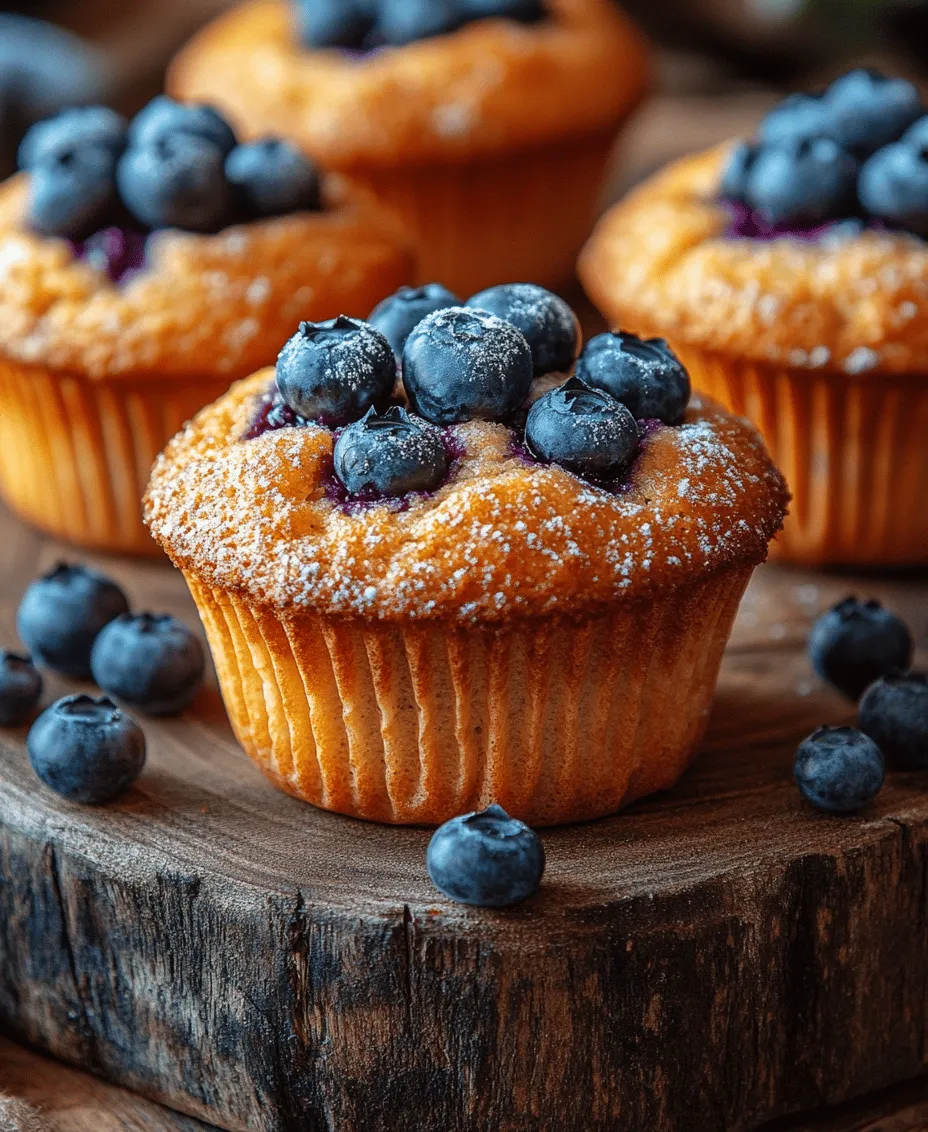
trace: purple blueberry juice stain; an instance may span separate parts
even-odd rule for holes
[[[130,275],[144,267],[148,235],[144,231],[116,226],[111,226],[97,232],[81,241],[69,241],[75,258],[85,261],[95,268],[106,272],[109,279],[115,284],[125,281]]]
[[[843,236],[850,239],[859,235],[865,230],[886,231],[886,225],[876,221],[866,221],[858,217],[851,217],[806,227],[791,225],[774,225],[766,221],[757,213],[741,202],[722,200],[721,204],[730,219],[725,235],[730,238],[767,242],[781,238],[790,238],[814,243],[831,236]]]
[[[308,423],[283,401],[275,387],[271,387],[260,399],[250,425],[244,436],[244,440],[253,440],[267,433],[287,427],[297,427],[304,426]]]

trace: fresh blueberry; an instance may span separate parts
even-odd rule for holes
[[[102,148],[78,146],[71,150],[46,157],[32,167],[30,175],[27,215],[28,225],[38,234],[79,240],[104,227],[120,206],[115,181],[116,160],[112,153]]]
[[[340,315],[336,319],[318,323],[302,322],[297,332],[285,345],[277,360],[276,377],[278,389],[286,404],[302,418],[333,426],[357,420],[373,406],[380,406],[390,397],[396,378],[396,361],[388,341],[369,324]]]
[[[758,147],[745,142],[739,142],[732,148],[723,171],[720,193],[721,199],[742,203],[747,203],[749,175],[758,151]]]
[[[453,307],[433,312],[419,323],[408,337],[403,356],[403,384],[413,408],[428,421],[445,425],[476,419],[501,421],[510,417],[525,403],[534,373],[530,347],[523,334],[515,326],[487,312],[461,307]]]
[[[751,161],[746,180],[745,202],[769,224],[780,226],[812,226],[834,218],[849,215],[854,211],[859,167],[855,159],[830,138],[803,139],[762,146]]]
[[[378,0],[375,30],[388,44],[399,46],[454,31],[466,21],[467,17],[462,0]]]
[[[814,669],[822,679],[832,684],[851,699],[857,700],[868,686],[881,677],[907,671],[912,662],[913,644],[911,634],[903,621],[873,599],[862,603],[853,597],[848,597],[821,616],[812,627],[808,643],[809,653]]]
[[[546,16],[543,0],[463,0],[463,7],[469,19],[495,18],[504,18],[527,23],[537,22]]]
[[[268,138],[237,146],[228,155],[225,166],[226,175],[248,215],[255,217],[267,217],[320,208],[320,182],[318,172],[313,162],[290,142],[276,138]]]
[[[868,215],[928,238],[928,145],[920,148],[903,141],[882,148],[866,162],[860,174],[858,190],[861,203]]]
[[[174,715],[182,711],[194,700],[202,682],[205,666],[203,649],[197,637],[183,623],[168,615],[132,614],[125,613],[111,622],[98,635],[91,652],[91,667],[94,680],[108,694],[152,716]]]
[[[561,298],[542,287],[534,284],[520,283],[499,285],[480,292],[469,299],[465,306],[487,311],[511,323],[519,329],[528,341],[532,354],[535,375],[541,375],[559,371],[567,372],[572,367],[578,352],[580,333],[579,323],[571,307]]]
[[[355,496],[398,497],[408,493],[432,491],[440,484],[447,470],[448,454],[437,429],[398,406],[391,406],[380,416],[371,408],[364,417],[344,430],[337,440],[334,451],[335,474],[350,494]]]
[[[596,479],[613,478],[628,462],[639,444],[639,432],[634,418],[626,406],[600,390],[591,388],[575,377],[565,384],[545,394],[532,405],[527,418],[525,434],[527,448],[537,459],[557,464],[578,475]]]
[[[928,676],[912,673],[906,676],[885,677],[873,683],[864,694],[859,706],[859,726],[878,745],[890,763],[904,769],[928,769]]]
[[[460,305],[458,297],[437,282],[417,287],[403,286],[394,294],[386,298],[375,307],[367,321],[387,338],[398,360],[400,360],[409,334],[427,315],[437,310]]]
[[[586,344],[578,359],[575,375],[590,387],[601,389],[625,405],[636,420],[654,419],[675,425],[682,417],[691,398],[691,382],[687,371],[665,340],[657,338],[644,340],[628,332],[618,331],[596,336]]]
[[[115,618],[129,610],[128,600],[117,584],[103,575],[86,567],[61,563],[50,572],[30,585],[19,606],[17,624],[19,637],[41,665],[78,679],[91,678],[90,656],[93,644],[100,631]]]
[[[298,0],[296,7],[298,31],[302,42],[309,48],[325,48],[329,47],[360,48],[374,23],[375,0]]]
[[[129,126],[128,135],[130,144],[136,148],[143,149],[151,147],[178,134],[192,136],[212,143],[225,158],[236,144],[236,136],[232,128],[215,108],[207,105],[177,102],[166,95],[159,95],[137,114]]]
[[[903,135],[901,141],[911,147],[928,153],[928,114],[918,119]]]
[[[19,167],[29,170],[41,162],[60,159],[83,147],[107,150],[115,160],[125,147],[127,124],[125,119],[114,110],[101,106],[70,108],[33,126],[25,136],[19,148]]]
[[[830,118],[829,136],[849,152],[865,157],[896,140],[925,112],[918,89],[909,81],[862,69],[852,71],[835,80],[825,93],[824,99]]]
[[[38,777],[51,789],[68,800],[84,804],[99,805],[117,800],[134,784],[144,766],[146,753],[145,737],[140,727],[106,698],[96,699],[86,695],[72,695],[59,700],[45,711],[32,726],[27,737],[27,747],[31,764]]]
[[[511,817],[500,806],[493,804],[484,811],[457,817],[440,826],[431,839],[427,852],[427,870],[434,885],[445,895],[458,902],[485,907],[504,907],[525,900],[537,891],[545,869],[545,855],[542,841],[527,825]]]
[[[830,136],[833,124],[830,108],[820,95],[794,94],[779,102],[765,117],[758,128],[758,139],[765,145],[789,144],[804,139]]]
[[[794,766],[795,779],[804,798],[818,809],[834,813],[846,813],[858,810],[873,800],[883,785],[885,769],[884,757],[879,747],[865,733],[849,727],[821,727],[801,743],[797,751]]]
[[[223,152],[212,142],[192,134],[176,133],[162,137],[146,146],[131,146],[123,155],[117,168],[117,183],[124,203],[135,218],[147,228],[177,228],[194,232],[215,232],[232,218],[232,191],[225,174]]]
[[[30,657],[4,649],[0,651],[0,726],[11,727],[20,725],[29,717],[39,700],[43,686],[42,677]]]

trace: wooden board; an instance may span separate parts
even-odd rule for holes
[[[925,947],[928,862],[928,775],[896,775],[869,813],[850,819],[825,818],[801,806],[789,773],[794,746],[816,723],[849,719],[848,707],[814,680],[802,653],[804,633],[813,614],[853,588],[882,596],[909,618],[924,643],[928,628],[925,582],[858,582],[771,569],[760,572],[742,609],[726,663],[705,753],[677,789],[613,819],[546,835],[550,864],[543,892],[523,907],[503,914],[470,910],[446,902],[430,886],[423,867],[428,831],[385,829],[318,812],[274,791],[236,749],[214,688],[206,690],[187,718],[147,725],[151,762],[136,790],[116,808],[84,809],[59,801],[35,783],[16,734],[0,742],[0,1024],[14,1035],[129,1088],[228,1129],[381,1130],[537,1132],[733,1132],[912,1078],[928,1067],[928,951]],[[15,522],[0,521],[0,627],[11,641],[15,602],[28,579],[62,552]],[[138,606],[192,614],[180,578],[163,565],[106,562]]]

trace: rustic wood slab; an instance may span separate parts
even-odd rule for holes
[[[872,809],[856,819],[827,818],[803,807],[790,780],[790,762],[797,741],[820,722],[849,719],[848,707],[814,679],[803,656],[803,638],[813,614],[851,589],[880,595],[911,620],[924,644],[928,630],[928,585],[921,580],[857,581],[768,569],[758,572],[736,627],[703,757],[677,789],[613,819],[546,834],[550,865],[542,893],[518,910],[497,914],[454,906],[433,891],[423,870],[428,831],[385,829],[318,812],[273,790],[235,747],[214,687],[182,719],[147,725],[151,761],[137,787],[120,806],[91,810],[66,804],[36,784],[16,733],[0,741],[0,1025],[13,1035],[137,1092],[228,1129],[493,1132],[734,1132],[916,1077],[928,1068],[928,850],[928,775],[895,775]],[[0,636],[12,641],[15,603],[29,578],[63,552],[4,516],[0,520]],[[162,564],[102,563],[125,584],[136,605],[193,615],[179,576]]]

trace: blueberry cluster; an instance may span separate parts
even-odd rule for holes
[[[836,813],[855,812],[874,798],[883,784],[886,761],[902,769],[928,769],[928,677],[910,671],[914,650],[911,633],[903,621],[874,600],[863,602],[850,596],[825,613],[813,626],[809,639],[809,655],[818,674],[852,700],[859,700],[858,727],[821,727],[799,746],[794,767],[796,780],[804,797],[819,809]]]
[[[169,615],[131,614],[127,598],[119,586],[106,576],[81,566],[61,564],[29,586],[17,613],[18,634],[32,656],[0,651],[0,726],[15,726],[28,721],[40,699],[44,682],[33,661],[71,678],[94,681],[110,696],[150,715],[172,715],[185,709],[200,689],[206,662],[200,642],[184,624]],[[26,740],[31,762],[38,776],[55,791],[75,802],[98,804],[116,799],[129,788],[142,769],[145,757],[144,734],[135,722],[109,699],[74,694],[52,704],[33,725]]]
[[[856,218],[928,237],[928,118],[918,90],[911,83],[866,70],[855,70],[840,77],[819,95],[793,94],[772,110],[760,125],[755,142],[736,145],[722,178],[721,198],[746,209],[761,228],[775,232],[813,228],[835,220]]]
[[[545,14],[543,0],[296,0],[297,24],[302,41],[311,48],[340,48],[364,51],[387,45],[397,46],[448,33],[476,20],[495,17],[530,23],[541,20]]]
[[[516,425],[524,419],[520,445],[528,456],[600,483],[616,479],[628,465],[640,443],[639,421],[680,422],[691,395],[687,372],[664,340],[644,340],[623,332],[598,335],[580,351],[580,326],[570,306],[551,292],[532,284],[505,284],[483,291],[463,303],[440,284],[404,288],[377,305],[366,323],[343,316],[321,323],[303,323],[278,356],[275,397],[263,402],[247,436],[253,438],[273,429],[312,422],[340,430],[334,453],[335,475],[351,497],[374,500],[436,489],[450,465],[449,441],[440,430],[463,422],[481,420]],[[549,374],[568,374],[576,363],[575,375],[530,404],[533,379]]]
[[[39,234],[83,240],[108,227],[129,227],[144,231],[172,227],[194,232],[214,232],[232,223],[321,207],[319,174],[313,162],[288,142],[273,137],[239,145],[231,126],[210,106],[178,103],[166,96],[158,96],[129,123],[120,115],[104,106],[72,108],[33,126],[20,145],[19,163],[30,175],[28,223]]]

